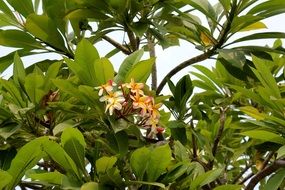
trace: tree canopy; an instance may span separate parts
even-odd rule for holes
[[[0,0],[0,45],[15,48],[13,52],[0,57],[0,72],[5,71],[9,66],[13,65],[13,75],[8,79],[0,78],[0,189],[8,190],[17,188],[26,189],[76,189],[87,190],[124,189],[156,189],[251,190],[255,188],[275,190],[285,188],[285,52],[280,39],[285,38],[285,32],[257,32],[266,27],[262,20],[285,12],[285,1],[277,0],[219,0],[215,5],[209,0],[7,0]],[[167,66],[173,68],[161,81],[157,81],[156,56],[156,47],[168,48],[172,46],[178,46],[182,40],[194,45],[201,53],[182,62]],[[22,57],[39,55],[44,58],[47,53],[56,53],[61,59],[57,60],[45,59],[28,66],[23,63]],[[240,45],[242,41],[274,39],[274,46]],[[103,40],[111,44],[114,49],[104,56],[98,54],[97,43]],[[109,58],[120,52],[126,56],[117,71]],[[189,74],[182,77],[175,83],[171,78],[183,69],[190,66],[196,69]],[[211,68],[197,63],[209,59],[215,59],[215,67]],[[160,94],[165,85],[170,88],[169,94]],[[123,39],[114,37],[117,31],[123,34]],[[147,78],[151,78],[151,85],[146,84]],[[192,50],[184,49],[185,55]],[[243,37],[238,37],[240,32],[244,32]],[[147,54],[148,59],[141,58]]]

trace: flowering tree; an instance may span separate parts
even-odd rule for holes
[[[240,38],[231,39],[238,32],[266,28],[262,20],[284,12],[285,2],[278,0],[263,1],[251,0],[220,0],[214,5],[205,0],[25,0],[0,0],[0,45],[16,48],[14,52],[0,58],[0,72],[4,71],[13,63],[13,75],[8,79],[0,79],[0,189],[8,190],[17,188],[26,189],[132,189],[180,189],[251,190],[258,184],[260,189],[283,189],[285,185],[285,134],[284,67],[285,63],[284,52],[280,38],[285,38],[285,34],[277,32],[263,32],[246,35]],[[155,46],[166,48],[178,44],[182,40],[194,44],[201,54],[176,65],[158,85],[155,58]],[[200,65],[193,66],[196,70],[189,75],[183,76],[175,85],[171,79],[176,73],[189,66],[213,57],[217,63],[213,69]],[[30,66],[23,65],[22,57],[53,52],[61,56],[61,60],[42,60]],[[104,40],[114,46],[113,50],[102,58],[95,47],[99,40]],[[276,39],[273,47],[252,45],[240,46],[239,42],[266,39]],[[118,70],[115,70],[109,58],[120,51],[126,55]],[[124,34],[123,42],[119,43],[120,39],[111,38],[112,33],[120,31]],[[162,95],[161,91],[167,84],[171,95]],[[205,18],[207,23],[202,22],[196,15],[198,10]],[[149,59],[141,60],[145,52],[149,52]],[[150,87],[145,83],[150,76],[152,80]],[[195,76],[195,80],[191,80],[190,75]],[[201,89],[196,93],[195,88]]]

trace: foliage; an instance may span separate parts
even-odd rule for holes
[[[251,0],[220,0],[214,5],[205,0],[118,0],[25,0],[21,1],[9,0],[1,0],[0,5],[0,45],[15,48],[15,51],[0,58],[0,73],[13,64],[13,75],[8,79],[0,78],[0,189],[8,190],[17,188],[26,189],[150,189],[212,189],[216,190],[231,189],[252,189],[258,184],[260,189],[284,189],[285,145],[285,103],[284,98],[285,58],[281,40],[276,40],[273,47],[241,46],[240,42],[270,38],[285,38],[285,33],[269,32],[259,32],[232,39],[236,33],[266,28],[262,20],[284,12],[285,3],[278,0],[263,1]],[[163,79],[158,86],[156,80],[155,47],[167,48],[178,44],[181,39],[194,45],[202,54],[176,65]],[[216,64],[213,69],[200,65],[193,65],[194,71],[183,77],[175,84],[170,78],[186,67],[209,58],[216,58]],[[22,57],[46,53],[55,53],[61,56],[61,60],[42,60],[30,66],[23,65]],[[115,47],[106,56],[100,56],[95,46],[100,40],[104,40]],[[127,55],[116,72],[109,58],[119,52]],[[172,95],[164,96],[160,94],[166,83]],[[109,37],[119,31],[125,35],[123,40]],[[206,24],[197,17],[197,10],[206,18]],[[141,59],[147,50],[151,56],[145,60]],[[151,75],[152,81],[151,88],[145,83]]]

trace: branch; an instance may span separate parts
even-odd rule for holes
[[[147,33],[147,43],[149,51],[149,54],[151,58],[154,57],[156,57],[155,52],[155,47],[152,37],[150,33]],[[151,89],[154,90],[158,89],[157,88],[157,71],[156,62],[154,62],[152,69],[152,74],[151,72],[152,80]]]
[[[253,164],[247,164],[249,165],[245,165],[247,166],[240,172],[238,176],[237,176],[233,179],[232,184],[236,184],[239,180],[248,170],[249,169],[251,168]]]
[[[211,57],[212,56],[217,54],[216,50],[220,48],[227,40],[227,37],[231,28],[231,25],[234,18],[235,18],[237,6],[237,2],[235,1],[234,1],[230,12],[227,20],[225,28],[222,30],[219,36],[217,41],[218,41],[213,47],[213,48],[199,55],[188,60],[183,62],[170,71],[163,79],[159,85],[157,89],[156,94],[159,94],[162,90],[163,88],[166,84],[168,79],[170,78],[183,69],[191,65],[205,60]]]
[[[111,38],[107,36],[103,36],[102,38],[111,44],[115,47],[117,48],[125,54],[128,55],[132,53],[130,50],[123,45],[117,42]]]
[[[262,170],[260,171],[253,177],[245,188],[245,190],[253,190],[257,183],[267,176],[278,170],[280,168],[285,167],[285,160],[277,160],[271,165],[266,167]]]
[[[163,79],[159,85],[156,91],[156,94],[159,94],[162,90],[165,85],[166,85],[167,81],[167,79],[171,78],[173,76],[185,68],[196,63],[203,61],[207,59],[216,54],[215,50],[210,50],[208,51],[203,53],[197,56],[185,61],[181,63],[169,72]]]

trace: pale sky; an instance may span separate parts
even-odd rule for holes
[[[193,45],[184,41],[180,41],[180,46],[171,47],[167,49],[163,50],[159,47],[156,48],[158,77],[158,82],[160,82],[165,75],[173,68],[178,64],[184,61],[201,53],[200,51],[196,50]],[[264,22],[267,26],[268,29],[258,30],[255,32],[268,32],[272,31],[279,32],[285,32],[285,24],[281,24],[285,22],[285,14],[275,16],[268,19],[264,20]],[[55,56],[53,53],[49,55],[31,56],[24,57],[23,60],[25,65],[29,65],[41,59],[53,59],[60,58],[59,56]],[[99,52],[102,57],[114,48],[105,42],[103,41],[95,45]],[[259,41],[249,41],[244,44],[247,45],[260,45],[262,46],[267,45],[271,46],[274,40],[261,40]],[[121,54],[117,54],[110,59],[114,65],[117,70],[125,56]],[[190,71],[190,66],[174,76],[173,79],[175,81]],[[12,49],[6,47],[0,46],[0,57],[5,55],[12,51]],[[11,68],[5,72],[1,74],[5,79],[11,75]],[[213,65],[213,60],[207,60],[200,64]],[[240,35],[249,34],[253,32],[244,32]],[[146,59],[148,55],[146,53],[145,57]],[[283,42],[285,43],[284,39]]]

